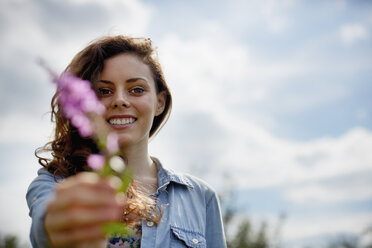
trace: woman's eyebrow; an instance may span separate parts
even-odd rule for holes
[[[127,80],[126,79],[126,83],[132,83],[140,80],[145,82],[145,83],[149,84],[148,80],[146,78],[140,77],[133,77],[135,78],[131,78]],[[101,82],[107,84],[114,84],[114,83],[108,80],[107,80],[102,79],[97,82]]]
[[[97,81],[100,82],[107,84],[114,84],[114,83],[108,80],[104,80],[102,79]]]
[[[128,83],[130,83],[135,82],[140,80],[145,82],[145,83],[149,84],[148,80],[146,78],[140,77],[133,77],[135,78],[131,78],[125,81]]]

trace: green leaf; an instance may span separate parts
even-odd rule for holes
[[[108,222],[103,225],[102,230],[106,235],[113,236],[131,236],[134,234],[134,230],[123,223],[117,222]]]
[[[124,192],[124,194],[127,190],[132,180],[132,176],[130,170],[127,168],[126,168],[123,173],[122,173],[120,177],[121,177],[122,183],[119,189],[117,190],[120,192]]]
[[[104,178],[105,177],[112,175],[112,170],[110,166],[108,160],[107,162],[107,158],[104,166],[101,172],[101,174]]]

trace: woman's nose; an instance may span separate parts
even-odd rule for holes
[[[113,101],[112,107],[116,108],[121,107],[127,108],[131,105],[130,104],[124,93],[121,93],[119,92],[115,94]]]

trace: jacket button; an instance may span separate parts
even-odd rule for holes
[[[148,227],[152,227],[154,224],[152,221],[148,221],[147,224]]]
[[[195,238],[193,238],[192,241],[194,244],[198,244],[200,242]]]

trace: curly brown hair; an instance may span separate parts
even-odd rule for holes
[[[93,87],[103,69],[106,60],[116,55],[124,53],[128,53],[136,55],[144,63],[148,65],[153,75],[156,86],[157,93],[166,92],[166,98],[165,107],[162,114],[154,117],[153,123],[149,133],[149,137],[154,136],[166,122],[170,114],[172,103],[172,98],[157,57],[156,51],[150,39],[142,38],[134,38],[120,35],[118,36],[106,36],[94,41],[76,55],[66,69],[79,78],[90,81]],[[55,123],[55,129],[54,140],[39,148],[34,152],[40,164],[53,174],[65,177],[71,176],[79,172],[88,170],[86,163],[86,159],[89,154],[98,152],[96,145],[92,139],[80,137],[76,128],[71,125],[68,119],[65,118],[58,103],[58,91],[53,96],[51,103],[51,121]],[[51,152],[52,159],[46,158],[40,155],[42,152]]]

